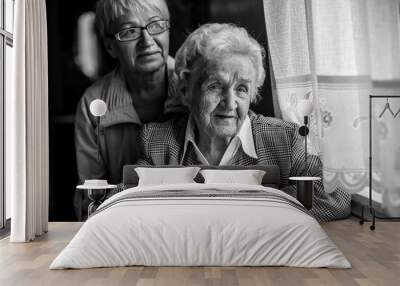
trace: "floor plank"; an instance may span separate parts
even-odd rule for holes
[[[66,223],[58,222],[50,223],[48,233],[31,243],[10,243],[8,238],[0,240],[0,285],[4,286],[11,285],[64,285],[68,286],[77,285],[125,285],[148,286],[178,286],[183,285],[208,286],[223,285],[236,286],[297,285],[312,286],[316,285],[381,286],[400,285],[398,277],[400,270],[400,222],[378,222],[376,231],[369,231],[369,224],[359,225],[355,217],[347,220],[322,224],[323,228],[342,251],[352,264],[353,269],[315,269],[280,267],[133,267],[106,268],[78,270],[65,270],[49,271],[48,267],[57,254],[63,249],[80,227],[82,223]]]

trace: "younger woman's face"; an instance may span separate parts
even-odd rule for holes
[[[114,38],[112,38],[108,45],[108,50],[111,56],[118,59],[122,69],[126,72],[145,73],[149,73],[157,71],[164,67],[167,61],[169,50],[169,30],[156,35],[150,35],[146,29],[142,29],[142,33],[140,38],[133,40],[121,42]],[[113,32],[114,34],[124,29],[132,27],[143,27],[152,22],[158,20],[168,20],[167,17],[161,14],[168,15],[168,12],[164,13],[160,13],[164,7],[160,7],[160,11],[146,9],[141,15],[130,13],[123,15],[116,20],[113,25]]]

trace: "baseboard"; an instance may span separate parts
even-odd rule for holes
[[[353,194],[352,196],[351,207],[351,211],[353,215],[357,217],[361,217],[361,214],[362,206],[368,206],[369,204],[369,198],[366,197],[358,194]],[[397,219],[397,218],[390,215],[381,205],[381,204],[375,201],[372,201],[372,206],[374,209],[376,218],[389,219]],[[369,220],[373,217],[367,207],[364,210],[364,218],[368,220]]]

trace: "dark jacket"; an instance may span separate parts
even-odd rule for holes
[[[124,77],[120,69],[116,69],[99,80],[86,90],[78,105],[75,118],[75,143],[78,174],[80,183],[87,179],[107,179],[110,184],[117,184],[122,182],[122,169],[125,164],[133,164],[137,159],[137,148],[136,143],[138,134],[141,128],[142,124],[133,104],[131,95],[127,89]],[[168,113],[181,112],[184,110],[181,105],[176,90],[176,76],[174,72],[174,60],[169,57],[167,62],[168,88],[168,97],[164,107],[164,114]],[[101,99],[107,103],[107,111],[105,115],[100,118],[100,124],[98,127],[98,121],[90,112],[89,108],[90,104],[95,99]],[[97,138],[97,132],[99,128],[99,138]],[[98,159],[98,149],[100,153],[100,157]],[[96,141],[99,140],[99,149]]]

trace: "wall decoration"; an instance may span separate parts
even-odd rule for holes
[[[96,0],[87,1],[46,1],[48,28],[49,73],[49,103],[50,183],[50,206],[49,215],[50,221],[67,221],[82,220],[81,213],[76,210],[83,207],[73,202],[77,192],[76,187],[80,182],[78,175],[74,137],[75,130],[74,126],[75,116],[79,101],[87,88],[100,78],[112,71],[117,61],[109,56],[94,26],[95,20],[95,8]],[[199,1],[168,0],[168,4],[170,12],[170,31],[169,54],[173,56],[188,34],[204,22],[231,22],[245,27],[267,49],[267,44],[262,5],[262,1],[256,0],[243,2],[238,0],[220,1],[213,0]],[[261,114],[273,116],[273,108],[269,76],[261,90],[262,100],[252,109]],[[103,116],[100,120],[107,120],[107,116]],[[89,202],[80,202],[86,204]]]

